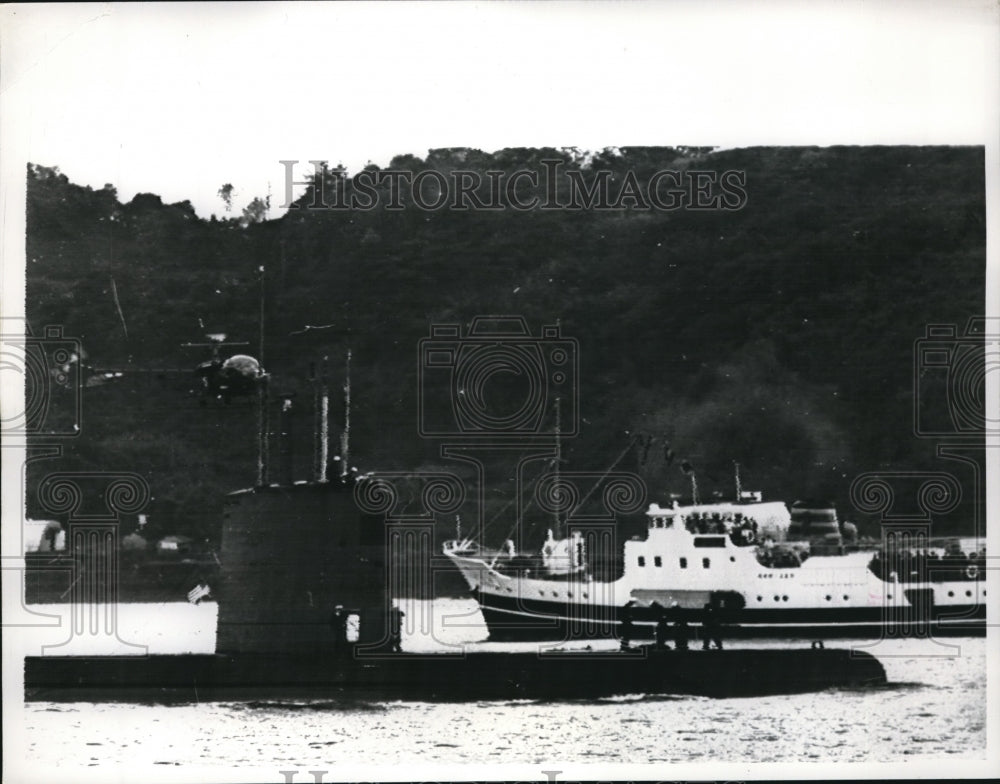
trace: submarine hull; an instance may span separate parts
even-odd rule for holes
[[[309,698],[453,700],[488,699],[588,699],[628,694],[673,694],[732,697],[805,692],[825,689],[880,686],[886,683],[885,671],[877,659],[864,652],[836,649],[757,649],[698,651],[659,650],[646,646],[623,652],[559,651],[523,653],[481,652],[462,655],[394,653],[324,661],[280,655],[179,655],[136,657],[28,657],[25,661],[25,698],[30,701],[108,701],[191,702]]]

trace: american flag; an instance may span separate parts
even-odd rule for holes
[[[210,595],[211,591],[210,587],[206,584],[200,584],[187,593],[188,601],[193,604],[197,604],[204,598]]]

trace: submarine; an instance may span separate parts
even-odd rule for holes
[[[391,484],[377,474],[360,475],[348,467],[345,435],[340,456],[327,461],[325,398],[314,437],[315,476],[309,481],[293,481],[287,460],[279,483],[267,481],[267,436],[260,436],[257,483],[252,487],[229,494],[224,504],[219,589],[213,587],[219,606],[215,653],[131,656],[28,656],[24,663],[24,694],[26,701],[153,702],[235,701],[280,698],[447,700],[590,699],[633,694],[667,694],[739,697],[885,685],[886,673],[879,660],[864,651],[818,647],[770,649],[680,650],[647,645],[611,651],[548,649],[480,652],[461,648],[430,653],[401,650],[398,612],[392,607],[401,531],[415,522],[392,517],[381,502]],[[434,515],[425,515],[414,523],[428,542],[433,538]],[[261,389],[259,433],[267,434],[267,383]],[[291,407],[286,398],[280,409],[285,416]],[[292,427],[282,424],[286,438]],[[431,547],[421,550],[429,560]],[[422,564],[404,563],[407,570]]]

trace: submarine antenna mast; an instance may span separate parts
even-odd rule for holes
[[[346,366],[344,390],[345,411],[344,424],[344,428],[341,435],[341,480],[345,480],[349,472],[349,468],[348,464],[349,456],[350,414],[350,374],[351,350],[348,348],[346,359]]]
[[[328,476],[329,430],[329,390],[324,376],[321,382],[320,405],[320,442],[319,465],[319,473],[318,480],[321,482],[328,482]]]
[[[561,449],[561,399],[557,396],[555,400],[555,460],[554,464],[555,482],[555,486],[558,492],[560,477]],[[556,535],[561,536],[561,526],[558,503],[554,507],[554,525]]]
[[[258,456],[257,487],[265,487],[268,483],[268,442],[269,422],[268,411],[269,395],[268,391],[269,379],[267,372],[262,372],[258,385]],[[264,349],[264,317],[265,295],[265,265],[260,265],[258,269],[260,276],[259,309],[259,338],[258,361],[263,371]]]
[[[326,356],[320,366],[319,376],[316,372],[316,364],[311,364],[311,373],[314,386],[315,436],[314,459],[314,478],[319,483],[326,483],[328,479],[329,435],[329,391],[326,372]]]
[[[259,336],[258,361],[263,368],[264,366],[264,329],[265,319],[265,267],[263,264],[259,266],[260,279],[259,302]]]

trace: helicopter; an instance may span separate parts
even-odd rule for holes
[[[193,372],[199,380],[200,402],[204,407],[209,399],[216,399],[228,404],[235,398],[246,397],[256,394],[260,381],[266,374],[257,358],[244,354],[234,354],[224,359],[221,355],[221,348],[248,345],[244,342],[226,342],[226,333],[208,333],[208,343],[181,343],[184,348],[212,348],[212,358],[196,365]],[[60,357],[46,369],[56,385],[69,389],[78,386],[82,388],[100,387],[123,380],[125,376],[153,375],[162,379],[171,374],[186,372],[176,368],[99,368],[90,364],[87,351],[81,345],[77,350]],[[43,356],[40,362],[49,365]]]
[[[210,397],[228,404],[236,397],[246,397],[256,393],[260,381],[265,375],[265,371],[258,360],[246,354],[235,354],[223,360],[220,354],[223,347],[246,346],[247,342],[226,342],[226,333],[206,333],[207,343],[186,343],[181,345],[186,348],[213,348],[212,359],[199,363],[194,370],[201,382],[202,406]]]

